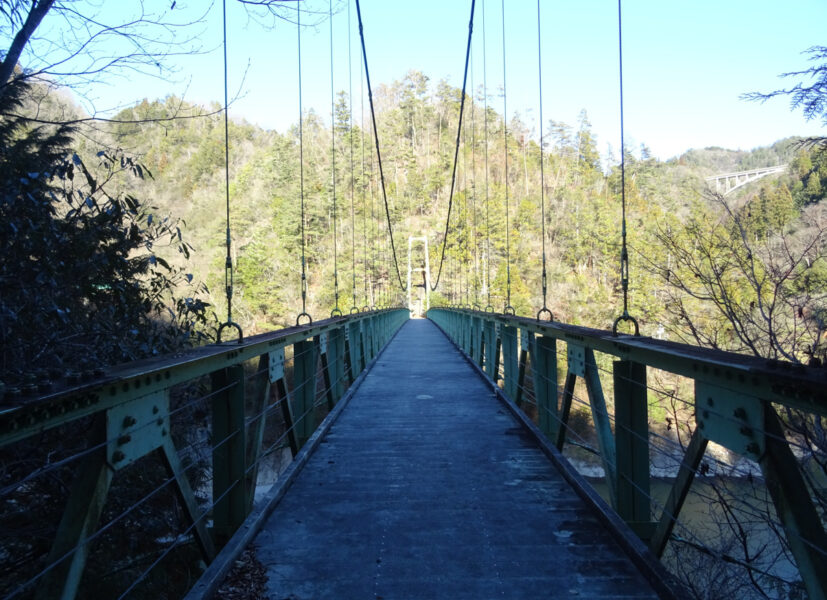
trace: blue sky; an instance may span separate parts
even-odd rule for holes
[[[807,122],[782,99],[762,105],[739,100],[740,94],[754,90],[767,91],[784,84],[776,75],[807,66],[802,50],[817,44],[827,45],[827,0],[697,0],[689,3],[664,0],[626,0],[623,7],[625,115],[627,145],[645,144],[662,160],[691,149],[709,146],[750,149],[790,135],[825,134],[820,122]],[[620,146],[618,86],[617,5],[614,0],[542,1],[544,117],[574,124],[581,109],[587,110],[602,153]],[[470,0],[360,0],[373,86],[402,78],[409,69],[422,70],[434,83],[443,77],[456,86],[461,85]],[[236,2],[228,0],[230,90],[242,88],[242,96],[231,109],[231,116],[283,131],[297,120],[296,26],[279,20],[269,31],[250,19]],[[532,0],[505,0],[506,74],[509,116],[517,111],[530,126],[537,127],[538,101],[536,1]],[[160,79],[134,77],[92,90],[98,109],[140,99],[185,93],[188,99],[202,103],[222,99],[222,54],[218,51],[180,60],[176,76]],[[303,31],[303,68],[305,105],[328,117],[330,91],[328,23]],[[477,0],[473,56],[475,86],[483,85],[482,10],[486,12],[488,92],[495,96],[503,81],[501,0]],[[334,0],[335,89],[348,89],[347,0]],[[217,49],[221,34],[221,2],[212,7],[202,42]],[[354,4],[351,9],[353,88],[359,108],[359,44]],[[312,6],[327,10],[327,1],[307,0]],[[502,98],[493,97],[490,105],[502,112]]]

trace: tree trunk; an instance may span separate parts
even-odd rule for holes
[[[52,7],[55,0],[37,0],[34,1],[27,17],[21,28],[17,33],[4,59],[0,65],[0,81],[2,84],[0,87],[0,94],[4,93],[4,89],[8,84],[14,72],[15,68],[24,48],[44,17]]]

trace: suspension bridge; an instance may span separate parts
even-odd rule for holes
[[[214,344],[123,365],[64,374],[34,373],[19,387],[5,389],[0,408],[0,447],[9,456],[23,456],[34,447],[64,441],[64,448],[21,475],[4,476],[0,494],[5,522],[0,555],[9,566],[0,576],[0,592],[7,598],[162,597],[172,578],[184,578],[187,600],[221,597],[244,553],[264,572],[257,598],[488,598],[493,597],[682,598],[689,594],[676,574],[687,547],[718,565],[739,567],[749,579],[776,582],[811,598],[827,598],[827,535],[813,495],[824,482],[808,441],[786,433],[779,414],[794,411],[819,424],[827,414],[827,375],[823,369],[644,337],[629,310],[624,158],[621,152],[622,235],[619,273],[624,305],[611,330],[557,323],[547,304],[546,248],[542,252],[542,308],[532,317],[518,316],[512,304],[508,189],[505,185],[507,292],[502,312],[469,304],[431,307],[428,292],[438,289],[449,235],[474,15],[472,0],[466,64],[446,226],[432,283],[427,238],[410,238],[407,286],[399,269],[383,175],[364,36],[362,50],[390,246],[401,292],[408,293],[410,307],[357,308],[354,265],[353,306],[346,315],[340,307],[338,269],[334,270],[335,304],[328,319],[316,320],[308,313],[304,190],[302,186],[301,308],[294,326],[248,337],[233,319],[233,257],[230,225],[229,144],[225,143],[227,315]],[[727,468],[764,490],[763,505],[754,492],[726,510],[746,517],[722,525],[741,529],[741,551],[716,546],[709,530],[684,517],[688,496],[709,477],[710,464]],[[61,507],[47,539],[31,539],[30,491],[70,471],[72,486],[51,485],[49,500]],[[652,405],[665,398],[693,421],[686,438],[652,427]],[[144,524],[162,514],[170,518],[169,537],[138,543]],[[599,465],[600,492],[569,461],[584,453]],[[655,492],[654,463],[671,465],[666,493]],[[750,528],[760,518],[778,536],[776,545]],[[336,177],[331,178],[333,235],[337,239]],[[718,447],[750,465],[733,467],[711,448]],[[414,266],[419,244],[424,246],[422,267]],[[421,273],[424,295],[411,296]],[[301,52],[301,14],[297,9],[299,64]],[[574,422],[587,413],[589,427]]]

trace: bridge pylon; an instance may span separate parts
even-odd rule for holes
[[[428,238],[423,236],[421,237],[410,236],[408,242],[407,296],[408,306],[412,316],[424,316],[425,312],[430,308],[430,276],[429,259]],[[424,255],[424,259],[419,264],[425,265],[422,267],[413,267],[413,256],[415,243],[422,248]],[[418,292],[414,295],[413,291],[414,287],[418,288]],[[420,284],[418,274],[422,273],[422,279]],[[416,278],[413,274],[417,274]]]

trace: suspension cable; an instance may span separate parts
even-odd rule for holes
[[[352,230],[351,241],[352,269],[352,305],[349,312],[352,314],[358,312],[356,296],[356,258],[355,233],[356,227],[355,204],[354,196],[355,192],[354,146],[353,107],[352,64],[352,50],[351,35],[352,26],[351,7],[352,1],[348,0],[347,12],[348,16],[348,61],[349,95],[348,99],[349,107],[350,169],[350,184],[351,226]]]
[[[485,0],[482,1],[483,45],[483,85],[484,107],[484,154],[485,194],[484,198],[485,208],[486,232],[486,282],[487,299],[486,312],[493,312],[494,308],[491,302],[491,284],[490,271],[491,259],[490,236],[489,189],[489,142],[488,119],[487,72],[486,32],[485,7]]]
[[[539,147],[540,163],[541,193],[540,201],[541,205],[542,260],[542,270],[541,281],[543,301],[542,307],[537,314],[538,321],[543,314],[547,314],[550,322],[554,320],[552,312],[547,306],[547,268],[546,235],[545,195],[544,170],[544,137],[542,72],[541,20],[540,0],[537,0],[537,21],[538,43],[538,72],[539,94],[540,148]]]
[[[306,245],[305,224],[306,220],[304,186],[303,136],[303,115],[302,82],[301,37],[300,3],[296,2],[297,18],[297,44],[298,66],[298,87],[299,121],[300,193],[301,221],[301,288],[302,310],[297,317],[296,324],[300,326],[302,318],[306,318],[308,325],[312,323],[312,318],[307,311],[306,303],[307,295],[306,260]]]
[[[391,248],[393,253],[393,260],[399,285],[402,291],[407,291],[407,288],[402,278],[398,263],[387,196],[379,142],[378,131],[368,66],[363,26],[361,15],[360,2],[356,0],[357,15],[358,21],[367,88],[375,142],[380,178]]]
[[[617,336],[617,329],[620,321],[630,321],[634,327],[634,335],[639,336],[639,326],[637,320],[628,313],[628,305],[629,258],[627,248],[627,236],[625,184],[625,152],[624,129],[623,92],[623,69],[622,46],[622,0],[618,0],[618,42],[619,64],[619,84],[621,151],[621,195],[622,205],[621,250],[620,273],[623,296],[623,312],[613,323],[613,335]]]
[[[460,108],[454,159],[452,171],[451,186],[449,196],[445,228],[439,265],[435,282],[431,287],[432,292],[436,290],[439,283],[445,257],[452,207],[456,179],[456,175],[461,133],[462,129],[462,122],[466,93],[466,87],[473,30],[473,21],[475,5],[475,0],[471,1],[471,11],[468,28],[468,34]]]
[[[240,325],[232,321],[232,304],[234,276],[231,248],[232,244],[230,221],[229,163],[229,136],[228,113],[228,72],[226,0],[222,0],[223,31],[223,50],[224,70],[223,74],[224,98],[224,133],[225,177],[226,221],[226,249],[225,272],[225,285],[227,304],[227,321],[220,325],[217,334],[217,342],[221,344],[223,330],[229,327],[236,329],[238,334],[238,343],[243,343],[243,333]]]
[[[473,289],[473,308],[479,309],[478,301],[479,299],[479,278],[478,235],[477,213],[476,202],[476,154],[475,149],[476,145],[475,122],[475,104],[474,95],[475,91],[474,82],[473,51],[471,57],[471,87],[472,91],[471,100],[471,149],[472,169],[471,192],[472,206],[472,231],[474,262]]]
[[[333,11],[332,6],[333,0],[329,0],[329,28],[330,50],[330,87],[331,109],[331,178],[332,212],[334,243],[333,247],[334,259],[334,307],[331,312],[331,317],[336,316],[341,316],[342,312],[339,306],[338,256],[337,206],[336,189],[336,171],[335,148],[336,127],[335,108],[334,65],[333,38]]]
[[[363,242],[364,292],[365,302],[363,309],[374,304],[373,299],[373,287],[374,265],[371,261],[370,282],[370,297],[369,294],[368,263],[368,230],[366,196],[365,191],[366,187],[370,187],[371,201],[371,229],[374,225],[374,217],[373,200],[371,182],[366,178],[365,161],[365,130],[364,126],[365,122],[364,99],[364,74],[362,62],[360,60],[360,106],[361,110],[360,133],[361,155],[361,187],[360,185],[363,214]],[[371,259],[373,259],[373,246],[371,249]]]
[[[506,249],[507,259],[506,263],[507,285],[507,289],[506,304],[503,310],[504,314],[515,314],[515,310],[511,304],[511,276],[510,245],[510,224],[508,188],[508,164],[507,115],[506,66],[506,44],[505,21],[505,0],[501,0],[502,16],[502,46],[503,68],[503,121],[504,177],[506,239]]]
[[[463,291],[464,299],[463,304],[467,307],[469,303],[470,274],[466,266],[468,263],[469,231],[468,212],[468,177],[467,164],[468,160],[467,153],[467,122],[462,130],[462,168],[463,176],[462,180],[463,186],[462,208],[461,232],[462,232],[460,245],[461,252],[460,256],[461,260],[461,280],[464,285]]]

